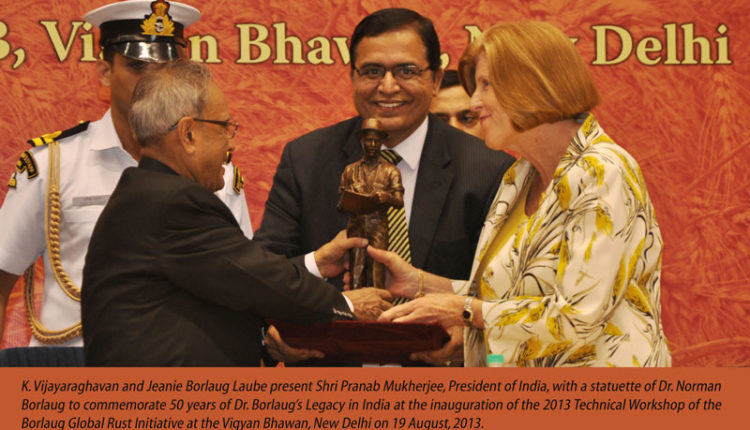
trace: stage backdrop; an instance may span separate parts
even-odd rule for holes
[[[220,86],[225,90],[233,117],[241,123],[234,159],[245,175],[245,190],[254,226],[259,226],[273,175],[285,142],[309,131],[354,115],[350,94],[348,38],[357,21],[379,8],[401,6],[414,9],[433,19],[442,43],[444,64],[453,69],[471,36],[501,20],[537,19],[555,24],[571,37],[591,69],[603,99],[595,114],[609,134],[639,160],[656,208],[664,239],[662,293],[663,321],[676,366],[733,366],[750,364],[750,240],[750,119],[750,5],[747,1],[681,0],[559,0],[369,1],[217,0],[207,1],[185,0],[202,11],[202,20],[188,29],[193,60],[208,62]],[[0,4],[0,179],[0,201],[7,192],[7,181],[29,138],[75,125],[78,120],[97,120],[107,108],[109,93],[95,79],[96,29],[81,20],[85,12],[109,1],[89,0],[73,2],[27,0]],[[21,285],[15,286],[2,347],[27,344],[28,336],[23,309]]]

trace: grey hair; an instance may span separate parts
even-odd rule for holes
[[[208,98],[208,86],[212,79],[208,68],[202,64],[183,59],[165,63],[157,68],[151,70],[137,83],[132,97],[129,115],[129,123],[135,137],[141,146],[145,146],[163,137],[169,132],[169,128],[178,122],[182,117],[199,115],[205,106]]]

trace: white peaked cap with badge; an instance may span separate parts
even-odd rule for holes
[[[110,47],[126,57],[148,62],[158,62],[171,61],[181,57],[178,46],[187,47],[183,34],[184,28],[192,24],[200,19],[200,12],[194,7],[181,3],[162,0],[127,0],[102,6],[85,14],[83,19],[100,28],[101,33],[100,42],[101,47]]]

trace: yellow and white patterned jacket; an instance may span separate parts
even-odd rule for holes
[[[486,354],[503,354],[506,362],[521,366],[671,366],[671,358],[661,324],[660,282],[662,239],[642,174],[635,160],[604,133],[593,116],[588,115],[557,167],[552,183],[544,192],[537,211],[524,222],[490,260],[481,277],[475,273],[488,245],[509,214],[526,182],[534,177],[534,167],[522,158],[506,173],[486,220],[476,251],[472,278],[477,280],[476,295],[483,300],[484,330],[467,329],[465,333],[465,360],[467,366],[486,366]],[[454,292],[465,295],[469,293],[471,282],[453,281]]]

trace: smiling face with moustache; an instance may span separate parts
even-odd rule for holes
[[[382,66],[388,70],[381,79],[375,80],[360,76],[356,71],[352,71],[353,98],[356,109],[362,118],[374,118],[380,121],[384,131],[388,133],[388,138],[383,142],[386,146],[393,147],[402,141],[417,129],[427,116],[432,99],[437,94],[442,76],[442,69],[435,73],[428,69],[427,50],[417,32],[409,27],[399,29],[381,34],[377,36],[363,38],[356,47],[356,69],[371,66]],[[390,67],[412,65],[424,70],[421,74],[406,80],[395,78]]]

